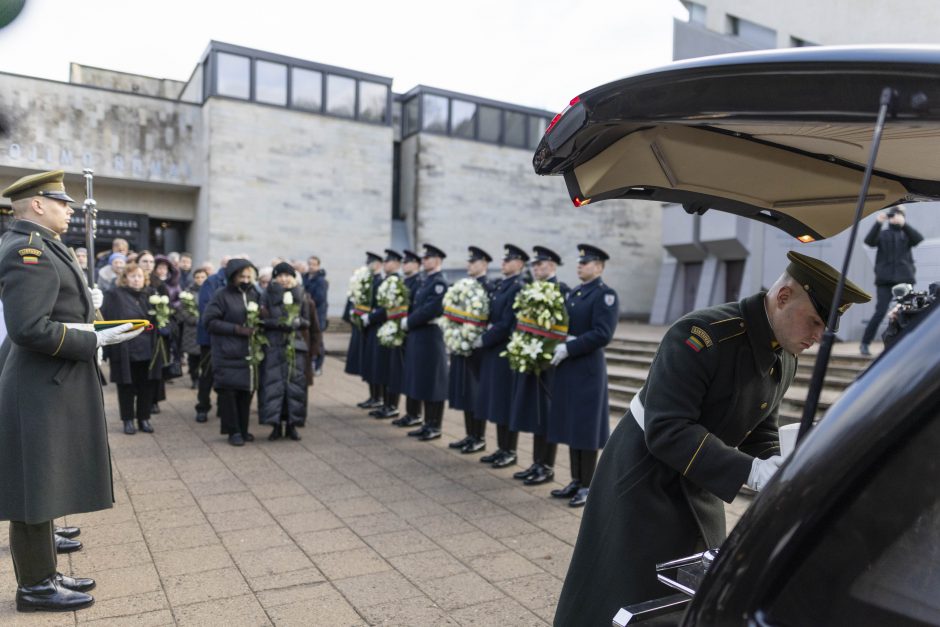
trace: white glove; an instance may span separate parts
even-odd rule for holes
[[[402,331],[407,331],[408,327],[408,319],[409,318],[406,317],[402,318],[400,323],[400,327]]]
[[[132,331],[133,323],[126,323],[115,327],[109,328],[96,333],[98,347],[118,344],[134,339],[144,331],[144,326]]]
[[[369,314],[365,314],[361,316],[361,320],[363,327],[367,327],[369,324]]]
[[[777,455],[766,459],[754,458],[749,476],[746,483],[746,486],[756,491],[761,491],[773,476],[780,466],[783,460],[781,456]]]
[[[483,343],[482,336],[477,336],[479,337],[475,338],[471,346],[474,349],[478,349],[483,347]]]
[[[102,291],[96,287],[94,288],[90,288],[89,290],[92,302],[95,309],[100,309],[103,303],[104,296]]]
[[[562,342],[555,347],[553,356],[550,363],[552,366],[556,366],[568,357],[568,351],[566,343]]]

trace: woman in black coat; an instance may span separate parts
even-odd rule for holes
[[[273,268],[273,278],[262,296],[262,315],[265,335],[269,341],[265,349],[265,357],[260,369],[259,422],[273,427],[269,440],[276,440],[285,434],[293,440],[301,440],[296,428],[305,424],[308,399],[306,369],[309,362],[309,353],[304,331],[310,327],[311,310],[303,287],[298,284],[295,270],[289,263],[283,262]],[[286,299],[299,306],[299,313],[288,323]],[[288,341],[294,348],[293,365],[290,364],[287,348]],[[281,422],[287,427],[282,431]]]
[[[110,365],[110,380],[117,385],[119,406],[125,434],[132,435],[137,432],[134,423],[135,417],[141,432],[153,433],[150,421],[155,382],[162,377],[163,357],[160,351],[155,351],[158,333],[166,333],[168,328],[142,333],[136,338],[124,343],[105,347],[104,351]],[[145,287],[145,276],[143,270],[134,262],[126,265],[125,273],[117,279],[117,286],[106,292],[101,311],[106,320],[150,319],[153,323],[153,317],[148,313],[151,309],[148,299],[150,294]]]
[[[211,337],[211,359],[214,379],[213,383],[218,395],[218,404],[221,421],[221,432],[228,435],[229,444],[242,447],[246,441],[253,441],[254,437],[248,430],[250,405],[254,386],[252,369],[248,359],[250,346],[249,339],[258,329],[247,326],[248,304],[258,308],[258,294],[253,285],[257,270],[247,259],[231,259],[225,267],[227,285],[215,293],[204,311],[203,318]]]

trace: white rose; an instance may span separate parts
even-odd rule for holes
[[[284,305],[292,305],[294,302],[292,293],[288,291],[284,293],[283,300]]]
[[[163,294],[160,298],[160,302],[163,304],[169,304],[170,301],[168,296],[164,295]]]
[[[157,304],[161,302],[160,296],[155,294],[156,295],[151,295],[148,300],[150,304]]]
[[[255,302],[251,301],[247,303],[246,308],[248,312],[254,312],[258,311],[258,304]]]

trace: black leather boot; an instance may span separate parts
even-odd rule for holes
[[[61,573],[56,573],[55,579],[59,586],[78,592],[87,592],[95,588],[96,584],[95,579],[85,578],[76,578],[64,575]]]
[[[551,491],[551,496],[557,498],[571,498],[576,495],[581,486],[581,482],[578,480],[574,480],[562,489],[556,489]]]
[[[132,435],[136,434],[137,430],[135,426],[133,420],[123,420],[123,432],[128,435]]]
[[[537,469],[524,480],[524,485],[537,485],[545,483],[552,480],[555,474],[553,468],[542,464],[538,464]]]
[[[79,527],[71,526],[66,527],[54,526],[54,533],[58,535],[66,538],[73,539],[81,534],[81,530]]]
[[[268,438],[269,441],[274,441],[278,440],[282,437],[281,422],[273,426],[272,431]]]
[[[153,433],[154,430],[149,420],[139,420],[138,423],[139,430],[145,433]]]
[[[293,441],[300,441],[301,437],[297,431],[296,425],[291,424],[286,424],[286,435]]]
[[[58,583],[54,575],[32,586],[21,586],[17,588],[16,597],[16,606],[18,611],[23,612],[47,611],[54,612],[60,612],[73,611],[91,606],[94,602],[94,598],[86,593],[72,590]]]

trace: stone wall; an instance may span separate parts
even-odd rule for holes
[[[345,302],[346,281],[354,269],[364,262],[364,250],[384,250],[390,244],[392,171],[392,128],[386,127],[214,97],[203,106],[207,163],[207,183],[200,194],[198,214],[190,233],[190,245],[197,257],[216,261],[223,255],[246,253],[261,267],[275,256],[306,259],[311,253],[320,256],[331,283],[330,297],[331,315],[339,315]]]
[[[577,243],[593,243],[606,250],[612,257],[605,273],[605,280],[620,293],[621,315],[628,317],[646,317],[651,310],[661,259],[661,212],[659,204],[640,201],[607,201],[578,208],[572,206],[562,177],[537,177],[532,168],[530,151],[424,133],[407,139],[415,146],[403,146],[403,173],[405,156],[413,154],[415,177],[414,222],[418,243],[431,242],[449,253],[445,268],[463,267],[467,245],[479,245],[496,257],[501,257],[503,244],[509,242],[531,251],[532,245],[545,245],[559,253],[565,262],[559,273],[561,279],[573,286],[579,283],[576,275]]]

